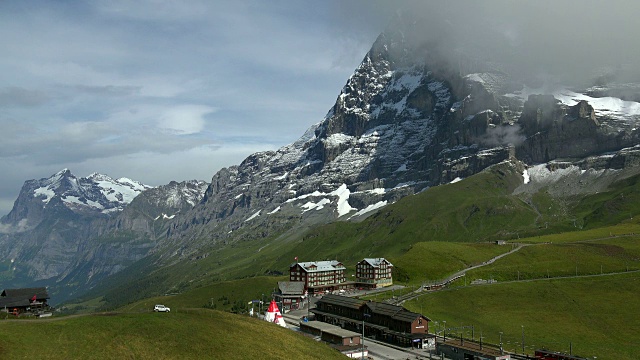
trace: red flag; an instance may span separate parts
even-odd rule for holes
[[[294,258],[296,262],[298,261],[298,257],[297,256]]]
[[[35,302],[37,298],[37,295],[35,295],[31,298],[31,302]]]

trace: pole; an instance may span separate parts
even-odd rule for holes
[[[444,340],[446,343],[446,329],[447,331],[446,326],[446,321],[443,321],[444,325]]]
[[[502,336],[503,332],[500,332],[500,352],[502,356],[503,354],[503,349]]]
[[[361,342],[362,351],[361,358],[364,359],[364,317],[363,315],[362,324],[362,344]]]
[[[521,325],[522,331],[522,352],[524,356],[525,353],[525,348],[524,331],[524,327],[525,326]]]

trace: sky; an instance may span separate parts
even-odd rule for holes
[[[424,26],[411,37],[420,44],[437,42],[440,55],[450,62],[492,61],[501,62],[506,70],[535,78],[589,83],[595,74],[604,72],[610,79],[639,81],[638,72],[640,21],[640,2],[633,0],[483,0],[269,0],[97,0],[2,0],[0,4],[0,216],[8,214],[25,180],[45,178],[67,167],[80,178],[98,172],[115,178],[126,177],[153,186],[193,179],[209,181],[220,168],[235,165],[254,152],[279,149],[301,137],[307,128],[323,120],[346,82],[399,8],[420,18]]]
[[[0,0],[0,150],[0,216],[8,214],[25,180],[45,178],[67,167],[79,178],[97,172],[116,178],[125,177],[155,186],[190,179],[209,180],[220,168],[238,164],[247,156],[257,151],[274,150],[295,141],[310,126],[321,121],[387,21],[389,6],[377,6],[381,1],[244,1],[208,0],[168,1],[160,0],[64,1]]]

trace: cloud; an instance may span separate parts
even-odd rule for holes
[[[484,1],[405,1],[403,14],[417,20],[418,30],[405,38],[416,46],[427,44],[426,50],[432,56],[436,55],[449,64],[458,64],[462,60],[497,66],[503,71],[522,78],[545,76],[566,84],[585,85],[593,82],[594,76],[604,68],[623,69],[625,78],[637,80],[640,70],[632,62],[640,56],[640,47],[632,45],[636,43],[640,25],[636,18],[640,8],[640,3],[621,0],[615,0],[606,2],[573,0],[555,1],[549,0],[529,1],[488,0]]]
[[[136,20],[163,22],[189,22],[197,20],[204,20],[211,14],[213,7],[204,1],[192,0],[187,3],[165,0],[140,0],[136,1],[126,0],[114,0],[106,2],[101,2],[96,4],[96,10],[117,18],[128,18]]]
[[[78,85],[71,86],[72,89],[82,93],[93,95],[102,96],[115,96],[119,97],[124,96],[129,96],[139,94],[141,91],[142,86],[124,86],[108,85],[94,86],[78,84]]]
[[[31,107],[43,105],[45,103],[49,100],[49,96],[45,93],[43,91],[27,89],[20,87],[11,86],[0,89],[0,106],[7,107]]]
[[[521,132],[521,128],[518,124],[511,125],[501,125],[487,128],[486,132],[476,140],[480,143],[487,146],[502,146],[509,145],[518,146],[524,142],[527,138]]]
[[[29,229],[27,223],[27,219],[22,219],[16,224],[4,224],[0,223],[0,234],[11,234],[16,233],[23,232]]]
[[[216,109],[208,106],[196,105],[181,105],[176,107],[172,107],[164,111],[162,115],[159,118],[158,125],[163,129],[174,131],[178,134],[182,135],[199,133],[205,129],[205,121],[204,116],[212,113],[216,111]]]

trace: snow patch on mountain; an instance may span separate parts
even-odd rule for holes
[[[341,144],[350,143],[354,140],[354,137],[340,133],[336,133],[329,136],[325,141],[326,144],[331,147],[335,147],[341,145]]]
[[[556,88],[552,89],[544,88],[532,88],[524,86],[522,90],[507,94],[505,96],[519,99],[523,102],[527,100],[530,95],[550,94],[567,106],[573,106],[583,100],[588,102],[593,107],[597,117],[631,121],[634,123],[640,122],[640,103],[633,101],[628,101],[613,97],[594,97],[565,88]]]
[[[281,210],[281,207],[279,206],[277,207],[273,210],[267,213],[269,215],[275,214],[277,212]]]
[[[524,184],[528,184],[530,181],[530,176],[527,169],[524,169],[523,173],[522,175],[524,180]]]
[[[246,222],[250,221],[254,219],[259,216],[260,216],[260,214],[262,210],[259,210],[253,214],[248,218],[244,221]]]
[[[350,193],[349,189],[347,188],[346,184],[342,184],[339,188],[330,194],[338,197],[339,198],[337,207],[339,216],[340,217],[355,209],[349,205],[348,201]]]
[[[330,199],[324,198],[319,201],[314,203],[315,202],[310,202],[310,201],[300,206],[303,210],[303,214],[304,213],[311,210],[319,210],[323,209],[325,205],[326,205],[331,203]]]
[[[384,201],[380,201],[376,203],[372,204],[369,205],[353,214],[349,219],[367,214],[368,213],[374,211],[383,207],[387,205],[388,203],[385,199]]]
[[[563,168],[552,170],[549,169],[547,164],[541,164],[530,167],[528,171],[530,179],[531,180],[538,183],[544,183],[546,184],[556,182],[562,178],[572,173],[581,173],[581,169],[574,165]]]
[[[34,190],[34,196],[37,197],[44,197],[44,199],[42,199],[42,202],[47,203],[55,196],[55,192],[52,190],[46,187],[41,187]]]
[[[366,191],[369,192],[367,193],[382,195],[386,193],[388,191],[384,188],[376,188],[374,189]]]
[[[332,202],[328,197],[337,197],[336,206],[339,217],[344,215],[356,209],[350,206],[348,200],[350,195],[350,191],[346,185],[347,184],[343,184],[335,190],[329,193],[324,193],[317,190],[311,193],[302,195],[285,201],[285,203],[292,203],[300,200],[304,200],[310,198],[321,198],[317,201],[312,201],[310,200],[299,206],[303,209],[302,213],[312,210],[319,210],[324,208],[324,207]],[[272,212],[274,212],[280,209],[279,207]]]
[[[285,172],[283,175],[274,177],[273,179],[276,180],[285,180],[288,174],[288,172]]]

